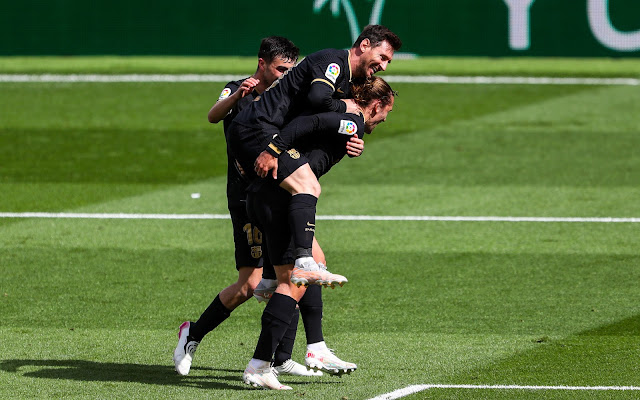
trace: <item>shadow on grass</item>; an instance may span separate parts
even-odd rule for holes
[[[204,376],[192,375],[179,377],[172,366],[158,365],[126,364],[77,360],[2,360],[0,364],[0,371],[19,373],[23,370],[27,370],[21,374],[26,377],[52,379],[103,382],[131,382],[155,385],[164,385],[185,386],[206,389],[220,389],[245,390],[248,388],[241,382],[241,370],[223,369],[195,368],[193,370],[202,370],[211,371],[210,375]]]
[[[256,390],[244,384],[241,379],[242,371],[235,369],[196,367],[192,368],[193,373],[188,376],[181,376],[177,374],[172,366],[160,365],[125,364],[79,360],[2,360],[0,364],[0,371],[19,373],[25,377],[49,379],[102,382],[125,382],[140,383],[152,385],[178,386],[207,389]],[[323,384],[332,384],[340,382],[315,381],[302,382],[296,381],[294,385]],[[205,371],[206,376],[198,375],[196,371]],[[280,379],[284,384],[286,380]]]

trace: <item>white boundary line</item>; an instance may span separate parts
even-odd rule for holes
[[[86,82],[101,83],[128,82],[160,82],[173,83],[196,82],[226,82],[241,79],[246,76],[227,74],[122,74],[118,75],[96,74],[0,74],[0,82],[27,83],[33,82],[72,83]],[[404,75],[390,75],[383,78],[389,82],[440,84],[515,84],[538,85],[607,85],[640,86],[640,79],[615,77],[609,78],[552,77],[520,77],[498,76],[455,76],[433,75],[412,76]]]
[[[360,215],[320,215],[315,218],[321,220],[370,221],[448,221],[471,222],[560,222],[583,223],[640,223],[640,218],[592,217],[523,217],[501,216],[382,216]],[[154,214],[132,213],[75,213],[25,212],[0,212],[0,218],[43,218],[66,219],[140,219],[163,220],[205,220],[230,219],[229,214]]]
[[[503,390],[554,390],[577,391],[640,391],[640,387],[630,386],[532,386],[510,385],[450,385],[436,384],[430,385],[414,385],[385,394],[369,399],[370,400],[394,400],[422,391],[432,389],[480,389]]]

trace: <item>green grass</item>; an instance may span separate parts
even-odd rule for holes
[[[217,293],[234,280],[232,231],[229,220],[124,220],[0,218],[0,398],[184,398],[257,399],[261,398],[366,399],[417,384],[640,386],[638,367],[640,327],[639,224],[385,221],[318,221],[317,235],[333,271],[344,273],[351,281],[342,288],[324,291],[324,331],[329,346],[360,367],[351,377],[282,378],[295,389],[287,394],[250,390],[239,379],[256,343],[262,307],[251,300],[201,343],[190,376],[176,376],[171,359],[178,325],[185,319],[196,319]],[[640,96],[633,87],[395,84],[401,94],[389,119],[369,137],[362,158],[344,160],[324,179],[318,214],[604,217],[640,217],[640,163],[637,112]],[[221,126],[207,124],[205,114],[220,93],[221,83],[27,83],[0,83],[0,212],[181,213],[225,213],[225,150]],[[450,389],[431,389],[403,399],[584,399],[637,398],[638,392],[594,392]],[[119,72],[232,72],[217,64],[208,71],[182,59],[131,67],[137,59],[117,59]],[[497,60],[509,71],[563,72],[551,61]],[[44,72],[41,59],[0,59],[1,72]],[[592,61],[609,69],[593,72],[578,68],[575,75],[634,76],[634,66],[621,73],[625,60]],[[483,75],[493,60],[447,60],[445,67],[425,73],[467,73],[474,63],[483,64]],[[49,72],[78,72],[77,65],[51,63]],[[304,332],[301,328],[294,355],[301,362],[304,349]],[[105,72],[90,59],[81,72]],[[394,72],[406,74],[399,59]]]
[[[609,77],[613,76],[632,77],[640,77],[640,60],[632,58],[528,58],[436,57],[421,57],[412,59],[394,59],[387,73],[392,74],[422,75],[429,74],[462,75],[553,76]],[[249,74],[256,69],[255,57],[169,57],[135,56],[130,57],[116,56],[73,56],[9,57],[0,57],[0,73],[18,74],[23,73],[104,73],[108,74],[131,73],[154,73]]]

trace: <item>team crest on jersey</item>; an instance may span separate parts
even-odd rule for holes
[[[357,125],[355,122],[348,120],[341,120],[340,122],[340,126],[338,130],[339,133],[349,135],[353,135],[357,133]]]
[[[258,259],[262,257],[262,247],[260,246],[252,246],[251,249],[251,255],[254,259]]]
[[[287,150],[287,152],[291,158],[295,160],[300,158],[300,153],[295,149],[289,149],[291,150]]]
[[[336,81],[340,73],[340,69],[339,65],[335,63],[330,63],[325,72],[325,76],[331,81],[336,84]]]
[[[231,93],[231,89],[229,88],[224,88],[219,97],[218,101],[222,100],[228,97]]]

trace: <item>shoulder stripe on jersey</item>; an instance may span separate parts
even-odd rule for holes
[[[321,82],[326,83],[328,85],[335,91],[335,86],[330,82],[324,79],[321,79],[317,78],[319,79],[315,79],[310,83]]]

